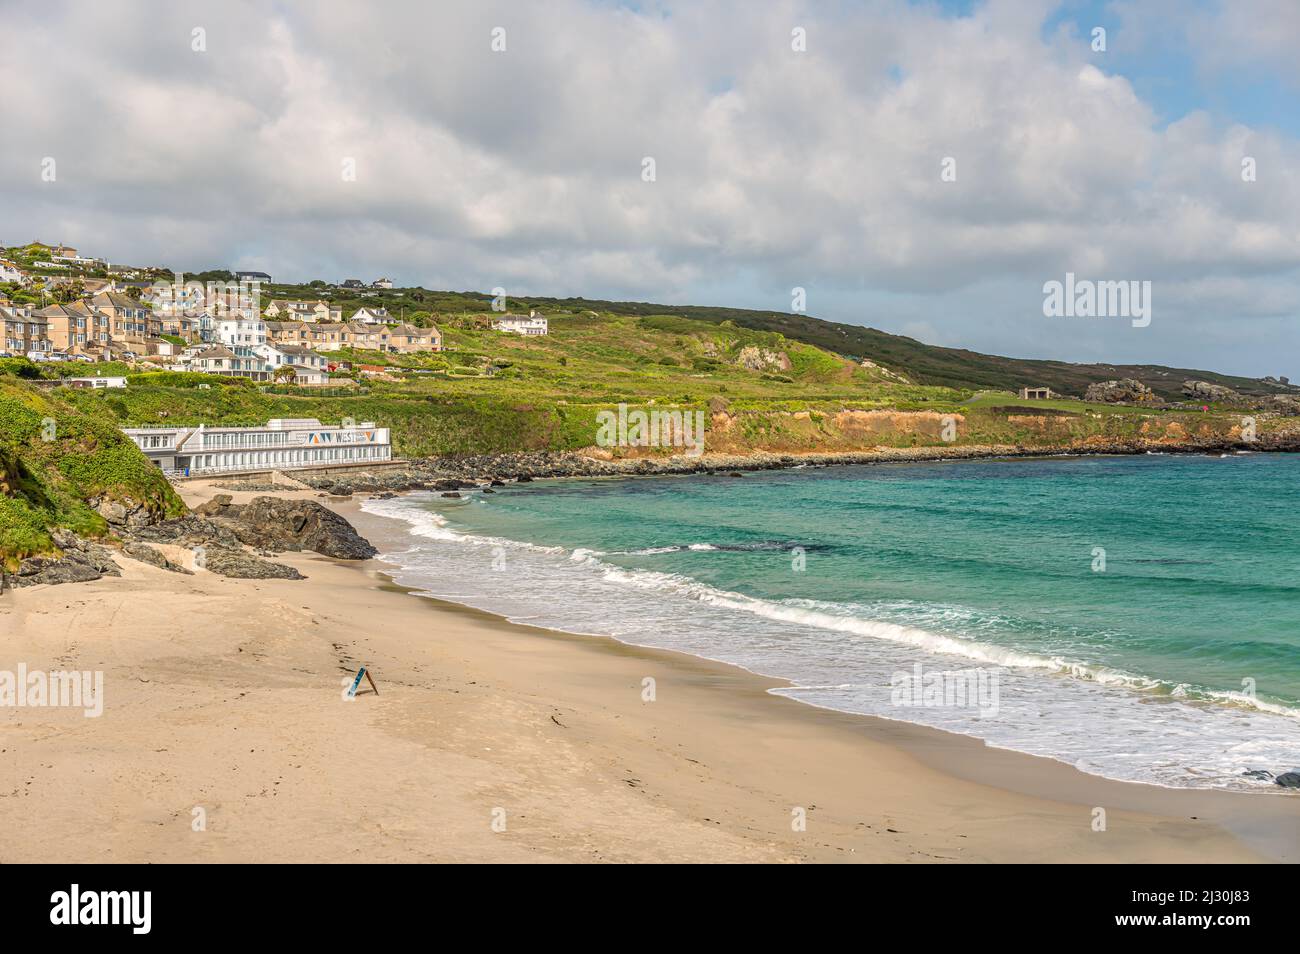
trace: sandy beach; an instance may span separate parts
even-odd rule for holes
[[[103,670],[104,715],[57,708],[0,709],[0,862],[673,862],[1207,862],[1295,860],[1300,854],[1300,800],[1286,795],[1184,791],[1106,781],[1060,763],[987,747],[976,740],[899,723],[818,709],[767,693],[781,682],[687,656],[521,626],[466,608],[413,595],[388,581],[381,559],[348,564],[304,552],[275,557],[304,573],[306,581],[226,579],[203,571],[185,577],[120,557],[120,579],[19,590],[0,598],[1,668]],[[353,501],[325,500],[383,550],[401,534],[400,525],[362,512]],[[379,687],[346,701],[345,686],[361,663],[372,669]],[[191,506],[212,495],[212,487],[195,482],[182,488]],[[643,701],[644,678],[655,679],[655,701]],[[1098,809],[1104,809],[1105,831],[1094,830]]]

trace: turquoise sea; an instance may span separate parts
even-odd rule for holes
[[[401,567],[397,579],[431,594],[539,625],[693,653],[792,681],[782,693],[819,706],[912,721],[980,737],[992,744],[1061,760],[1098,775],[1175,786],[1277,788],[1241,774],[1253,768],[1279,773],[1300,766],[1300,551],[1294,531],[1300,496],[1300,456],[1248,454],[1224,457],[1164,456],[1002,460],[798,469],[722,477],[541,481],[457,500],[425,494],[366,502],[366,510],[407,521],[411,547],[384,556]]]

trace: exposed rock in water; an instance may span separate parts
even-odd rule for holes
[[[91,581],[106,576],[121,576],[120,570],[107,547],[84,539],[66,530],[53,530],[50,536],[63,555],[57,557],[41,556],[28,557],[20,562],[15,572],[3,574],[4,587],[16,587],[43,584],[56,584]]]
[[[1123,379],[1090,384],[1083,400],[1094,403],[1118,403],[1157,404],[1162,403],[1157,395],[1148,387],[1135,379]]]
[[[1273,779],[1276,784],[1285,788],[1291,788],[1300,789],[1300,771],[1290,771],[1278,775]]]

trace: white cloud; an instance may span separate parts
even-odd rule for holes
[[[380,275],[433,286],[701,302],[758,275],[733,304],[784,308],[793,282],[833,308],[816,314],[900,330],[875,304],[906,299],[908,324],[954,345],[1065,357],[1101,346],[1115,358],[1192,360],[1202,326],[1255,312],[1253,301],[1294,302],[1300,282],[1300,192],[1296,141],[1195,113],[1162,129],[1149,106],[1080,39],[1040,32],[1051,3],[993,0],[965,19],[899,1],[819,6],[726,2],[632,9],[568,0],[536,4],[411,2],[381,4],[55,4],[9,9],[0,74],[7,145],[0,154],[0,240],[64,240],[118,258],[187,267],[254,264],[297,279]],[[1094,277],[1152,279],[1159,288],[1154,329],[1147,336],[1041,323],[1040,283],[1069,271]],[[1261,325],[1258,339],[1247,331],[1227,357],[1239,364],[1276,354],[1275,327]],[[1269,31],[1238,23],[1218,44],[1278,57]],[[1233,291],[1203,310],[1192,291],[1210,279]],[[58,183],[39,182],[39,159],[59,160]],[[1241,155],[1257,157],[1259,181],[1241,182]],[[491,27],[507,28],[508,52],[490,52]],[[808,53],[790,50],[791,27],[807,28]],[[208,52],[190,51],[192,27],[207,29]],[[641,181],[642,157],[655,157],[658,181]],[[956,159],[957,181],[940,181],[943,158]],[[356,159],[357,182],[340,177],[344,157]],[[1204,363],[1226,356],[1202,348]]]

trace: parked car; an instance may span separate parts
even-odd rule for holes
[[[16,356],[10,352],[6,351],[0,351],[0,358],[11,358]]]
[[[27,355],[28,360],[35,362],[42,362],[50,360],[50,356],[48,352],[32,350],[28,352]]]
[[[95,359],[88,355],[82,354],[71,355],[69,359],[86,363],[94,363]]]
[[[132,351],[123,351],[120,355],[121,360],[132,362],[139,360],[138,355]]]
[[[47,361],[64,362],[70,360],[70,356],[65,353],[59,352],[50,352],[47,357]]]

